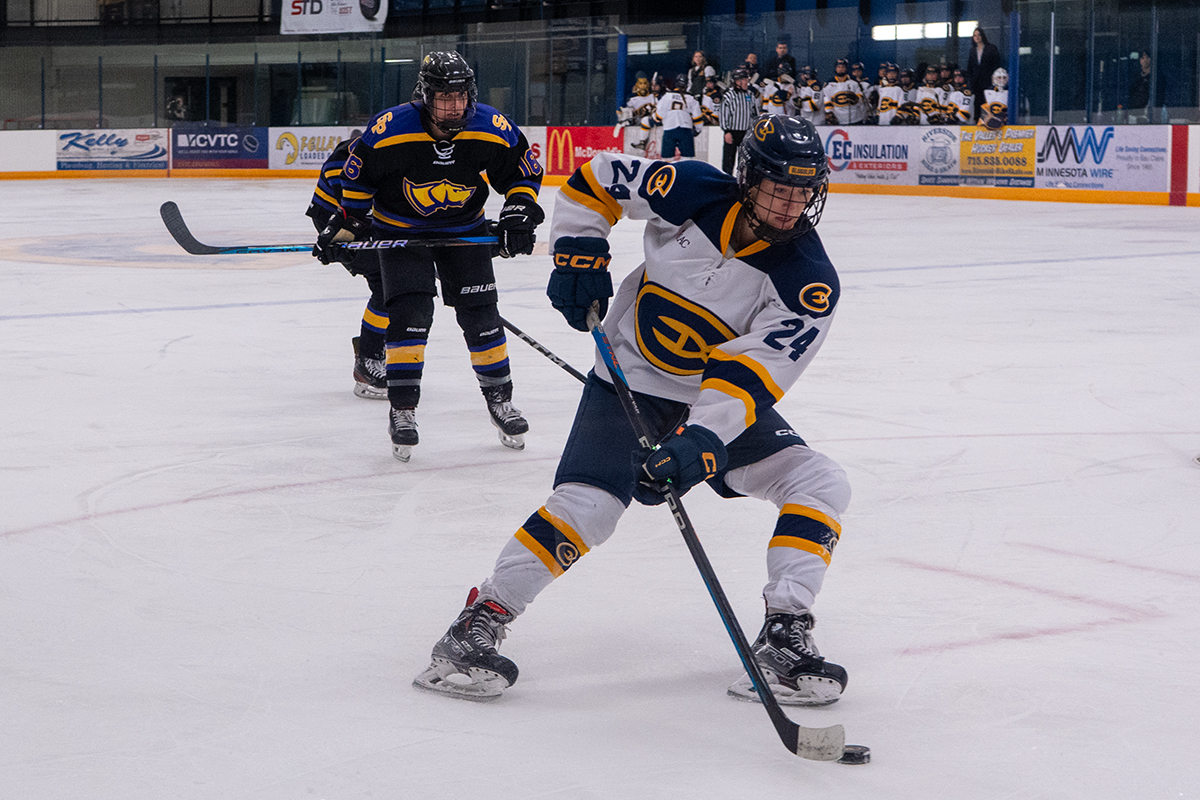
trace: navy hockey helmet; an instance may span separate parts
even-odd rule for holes
[[[828,188],[829,166],[819,135],[811,123],[801,118],[779,115],[763,115],[756,120],[739,146],[737,174],[741,203],[752,231],[758,238],[772,243],[784,241],[806,234],[817,225],[823,211]],[[768,224],[761,218],[754,194],[764,178],[778,185],[812,190],[801,217],[790,229],[781,229]]]
[[[473,71],[461,55],[452,51],[436,51],[428,54],[422,61],[416,86],[413,95],[413,100],[423,103],[422,113],[432,119],[431,112],[435,93],[466,93],[467,104],[461,118],[453,120],[433,120],[437,127],[449,133],[456,133],[466,128],[477,107],[478,92]]]

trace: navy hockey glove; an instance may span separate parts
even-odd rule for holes
[[[535,240],[534,229],[544,221],[544,212],[534,199],[525,194],[516,194],[507,199],[500,213],[496,225],[496,234],[498,238],[497,254],[504,258],[508,258],[518,255],[532,255]]]
[[[643,477],[639,481],[641,491],[635,492],[635,497],[644,504],[656,504],[665,492],[668,484],[682,494],[697,484],[710,478],[725,468],[728,460],[725,446],[717,435],[704,427],[696,425],[681,426],[656,449],[649,454],[642,466]]]
[[[357,255],[357,251],[349,251],[339,245],[356,240],[369,238],[370,226],[368,222],[346,215],[343,210],[333,213],[328,223],[318,236],[311,254],[323,264],[327,265],[333,262],[341,262],[352,274],[356,274],[351,265]]]
[[[611,260],[607,240],[597,237],[560,237],[554,244],[554,260],[555,268],[550,277],[547,292],[553,307],[561,312],[572,327],[583,332],[588,331],[587,314],[594,301],[599,303],[599,316],[603,317],[607,311],[609,298],[613,295],[612,280],[607,268]]]

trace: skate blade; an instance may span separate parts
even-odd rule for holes
[[[486,670],[471,668],[466,675],[450,663],[435,658],[430,666],[416,677],[413,682],[414,687],[429,692],[476,702],[487,702],[497,699],[509,685],[508,681],[496,673]]]
[[[782,684],[771,674],[767,673],[767,679],[773,694],[780,705],[802,706],[824,706],[839,701],[842,687],[835,680],[816,676],[807,676],[800,678],[798,687],[793,689]],[[747,702],[761,702],[748,675],[744,675],[728,687],[727,694],[735,699]]]
[[[388,399],[387,389],[374,387],[368,384],[360,382],[356,382],[353,391],[354,395],[366,399],[375,399],[384,400]]]
[[[524,438],[523,434],[512,436],[498,430],[500,442],[506,447],[516,450],[523,450],[525,446]]]
[[[392,444],[392,451],[393,457],[402,462],[406,463],[410,460],[412,448],[410,445],[402,445]]]

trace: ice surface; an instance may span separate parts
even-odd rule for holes
[[[819,231],[844,280],[841,309],[827,346],[780,407],[796,430],[847,468],[856,494],[818,607],[817,643],[852,676],[844,700],[828,708],[789,711],[803,725],[845,724],[849,741],[872,746],[873,762],[861,768],[803,761],[785,752],[760,706],[729,701],[724,688],[739,675],[737,656],[665,509],[633,507],[615,536],[549,589],[513,627],[503,651],[521,666],[521,681],[494,705],[464,703],[413,691],[409,682],[509,536],[544,500],[574,411],[578,382],[513,336],[509,342],[518,404],[532,424],[524,453],[502,448],[486,416],[453,315],[438,306],[420,412],[422,443],[406,466],[390,458],[384,404],[351,395],[351,345],[366,296],[364,282],[303,255],[193,257],[176,248],[156,216],[159,203],[174,199],[202,242],[228,244],[309,241],[308,181],[53,180],[6,183],[0,243],[0,798],[152,798],[286,800],[305,798],[690,798],[1196,798],[1200,563],[1200,209],[1022,203],[833,194]],[[699,488],[685,502],[748,635],[757,633],[773,509],[751,500],[725,501]],[[569,329],[544,298],[545,257],[498,262],[502,314],[580,369],[590,366],[591,338]],[[621,222],[612,236],[617,273],[638,263],[640,223]]]

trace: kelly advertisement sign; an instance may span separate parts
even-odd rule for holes
[[[915,129],[884,127],[847,126],[834,128],[826,127],[818,128],[818,134],[822,139],[831,171],[830,180],[834,183],[853,183],[887,185],[916,185],[917,177],[910,160],[915,155],[914,144],[918,137]]]
[[[179,169],[265,169],[269,167],[268,150],[269,129],[263,127],[225,128],[177,126],[172,129],[172,167]]]
[[[56,146],[57,170],[166,170],[168,166],[168,132],[164,129],[99,130],[64,130],[58,134]]]
[[[1040,188],[1165,192],[1170,189],[1169,128],[1164,126],[1039,126],[1037,132],[1036,185]]]
[[[382,31],[387,17],[388,0],[283,0],[281,12],[281,34],[292,34],[376,32]]]

